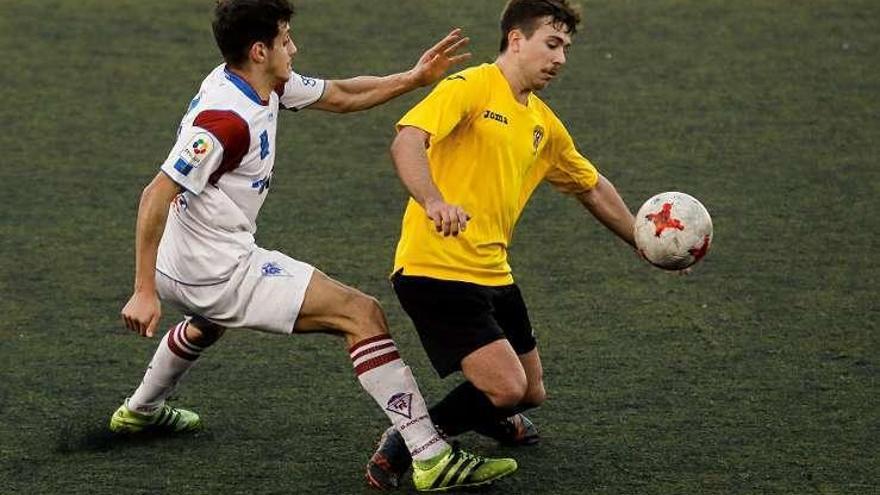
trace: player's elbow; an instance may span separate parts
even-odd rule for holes
[[[311,107],[321,110],[336,113],[348,113],[363,109],[363,106],[360,102],[361,95],[348,91],[339,81],[328,81],[325,91],[321,98]]]
[[[357,110],[356,106],[350,99],[339,96],[334,98],[325,100],[322,109],[335,113],[350,113]]]
[[[357,95],[346,94],[337,99],[335,106],[335,112],[340,113],[351,113],[367,109],[371,106],[365,104]]]

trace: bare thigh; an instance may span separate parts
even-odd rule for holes
[[[299,333],[318,332],[340,334],[345,337],[350,346],[365,338],[388,333],[388,324],[380,305],[376,299],[331,278],[316,269],[307,288],[304,300],[294,326],[294,331]]]

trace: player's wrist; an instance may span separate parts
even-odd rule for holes
[[[419,88],[424,86],[427,84],[424,80],[423,82],[414,68],[407,71],[400,74],[405,88],[407,91]]]
[[[156,295],[156,287],[154,282],[138,281],[136,279],[133,289],[134,294],[145,295]]]
[[[428,210],[445,203],[442,197],[430,197],[423,199],[422,204],[425,209]]]

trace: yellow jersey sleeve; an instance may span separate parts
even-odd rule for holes
[[[598,182],[599,173],[592,163],[577,150],[572,138],[563,124],[554,114],[547,120],[550,128],[550,140],[544,151],[545,157],[541,157],[550,163],[545,179],[561,192],[568,194],[577,194],[592,189]]]
[[[404,115],[397,123],[397,129],[407,126],[413,126],[421,129],[431,134],[431,143],[437,142],[450,134],[461,121],[467,119],[475,111],[476,105],[484,91],[482,81],[477,80],[477,74],[470,70],[466,70],[448,77],[442,81],[433,89],[431,93]]]

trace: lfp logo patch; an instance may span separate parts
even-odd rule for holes
[[[202,138],[198,138],[195,142],[192,143],[193,153],[197,156],[204,155],[208,150],[209,144],[208,146],[208,141]]]
[[[194,136],[182,150],[174,167],[179,172],[183,175],[188,175],[193,169],[198,167],[211,153],[214,148],[214,143],[213,138],[210,134],[204,133],[199,133]]]

